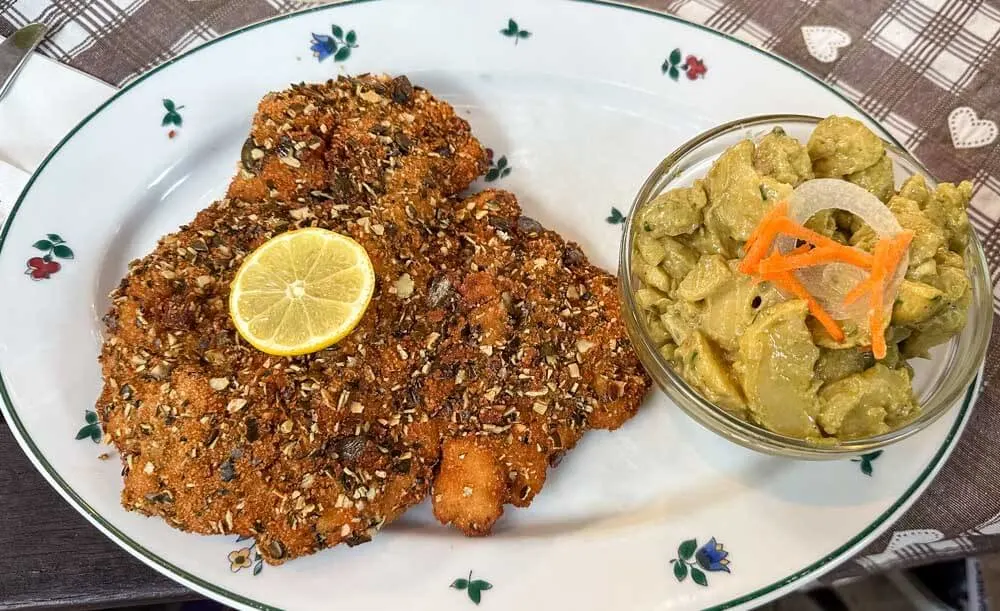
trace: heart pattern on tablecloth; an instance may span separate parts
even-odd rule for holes
[[[971,107],[957,107],[948,115],[948,126],[953,144],[956,149],[977,148],[990,144],[996,140],[998,135],[998,127],[996,122],[986,119],[980,119]]]
[[[838,28],[830,26],[803,26],[801,30],[807,49],[811,55],[819,61],[825,63],[831,63],[839,57],[839,49],[850,45],[852,41],[850,35]]]
[[[909,546],[919,544],[928,544],[944,539],[944,535],[941,531],[934,529],[913,529],[915,530],[894,531],[884,552],[895,552]]]

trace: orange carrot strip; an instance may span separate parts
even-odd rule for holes
[[[898,234],[892,238],[892,242],[887,263],[887,278],[891,276],[896,270],[903,256],[906,252],[914,236],[913,231],[905,231]]]
[[[774,274],[767,275],[766,279],[773,282],[778,286],[806,302],[810,312],[825,329],[830,336],[837,342],[841,342],[846,338],[839,325],[822,307],[819,303],[794,276],[791,272],[781,272]]]
[[[771,266],[777,264],[777,262],[782,261],[791,256],[803,255],[815,249],[810,244],[803,244],[786,253],[775,252],[760,261],[759,266],[763,266],[764,262],[771,262]],[[765,273],[761,267],[757,270],[761,273]],[[776,271],[788,271],[786,270],[773,270]]]
[[[891,241],[889,252],[889,256],[886,262],[886,278],[891,278],[899,264],[914,235],[912,231],[905,231],[892,238],[885,239]],[[867,293],[872,290],[874,282],[874,275],[870,275],[867,279],[859,283],[846,294],[844,301],[844,305],[850,305]]]
[[[761,228],[761,232],[756,238],[752,244],[746,251],[745,255],[739,266],[740,271],[746,274],[751,274],[755,272],[760,261],[768,252],[776,236],[776,231],[770,231],[770,224]]]
[[[760,236],[765,226],[775,219],[782,216],[787,216],[788,212],[788,205],[786,201],[782,200],[773,206],[764,216],[751,233],[745,242],[744,249],[748,252],[752,245]]]
[[[876,244],[873,255],[875,260],[871,273],[872,287],[870,298],[870,305],[868,318],[872,343],[872,348],[875,358],[880,360],[886,357],[887,349],[883,328],[884,309],[884,294],[889,262],[896,244],[894,239],[882,239]]]
[[[740,271],[746,274],[751,274],[757,271],[757,266],[770,249],[777,234],[777,230],[773,228],[773,221],[766,226],[762,228],[762,232],[756,239],[745,255],[739,266]]]
[[[811,243],[816,246],[841,245],[834,240],[807,228],[802,224],[796,222],[787,216],[773,220],[778,227],[779,232],[804,241]]]
[[[881,330],[883,323],[883,315],[881,311],[881,298],[877,307],[872,310],[869,317],[872,337],[872,349],[874,357],[878,360],[884,359],[887,354],[887,348],[884,331]]]
[[[749,275],[755,272],[757,264],[768,252],[777,234],[771,228],[776,219],[786,218],[788,210],[787,202],[781,201],[774,205],[764,216],[751,233],[744,245],[745,255],[738,268],[741,272]]]
[[[876,278],[871,298],[871,307],[869,317],[871,329],[873,355],[880,360],[886,357],[887,349],[883,328],[884,324],[884,299],[885,285],[887,281],[895,271],[913,236],[913,232],[904,232],[891,239],[880,240],[875,249],[876,266],[873,267],[873,274]]]
[[[777,267],[782,267],[787,257],[795,255],[801,255],[806,253],[813,249],[811,245],[803,244],[790,251],[787,255],[779,252],[774,252],[759,262],[754,271],[754,284],[758,283],[762,280],[770,273],[775,273],[788,270],[784,269],[770,269]]]
[[[777,219],[769,221],[767,225],[763,227],[761,232],[745,255],[743,260],[740,265],[740,269],[743,273],[750,274],[757,273],[759,264],[764,257],[768,254],[778,234],[778,228],[776,224],[778,220],[786,219],[786,217],[778,217]]]
[[[837,322],[806,289],[791,272],[796,269],[835,262],[842,262],[871,269],[869,277],[853,288],[845,298],[845,304],[849,305],[865,294],[870,292],[868,320],[872,337],[872,350],[877,359],[885,358],[887,350],[883,328],[885,283],[898,266],[913,237],[913,232],[903,232],[893,238],[879,240],[873,254],[841,244],[791,220],[787,215],[787,203],[779,202],[764,217],[751,233],[744,245],[745,255],[739,266],[741,272],[754,276],[754,284],[762,280],[772,281],[780,288],[805,301],[811,314],[836,342],[844,341],[845,335]],[[788,253],[768,254],[779,233],[806,242]]]
[[[785,271],[789,271],[806,267],[838,262],[845,263],[866,268],[870,255],[858,249],[841,245],[839,248],[824,246],[814,248],[803,253],[798,253],[794,251],[784,255],[771,256],[761,261],[759,268],[761,273],[775,273]],[[865,257],[860,256],[862,253]]]
[[[832,249],[840,249],[851,248],[823,235],[809,229],[802,225],[796,223],[787,217],[783,217],[773,221],[778,233],[787,235],[810,243],[818,247],[828,247]],[[852,249],[858,252],[856,256],[862,267],[870,267],[872,263],[872,255],[858,249]]]
[[[824,328],[834,341],[839,343],[845,341],[845,334],[837,322],[822,307],[815,299],[810,298],[807,302],[810,312]]]
[[[808,244],[803,244],[783,255],[784,256],[790,256],[801,255],[813,250],[812,246]]]
[[[755,229],[751,237],[753,241],[747,249],[746,254],[740,265],[740,271],[747,274],[753,273],[770,248],[778,234],[784,234],[836,253],[845,262],[861,267],[871,267],[873,259],[871,255],[861,250],[844,245],[794,222],[786,216],[776,216],[771,218],[769,214]]]

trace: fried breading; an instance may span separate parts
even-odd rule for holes
[[[227,197],[249,201],[275,200],[290,202],[316,191],[332,197],[334,203],[379,202],[382,208],[405,211],[407,205],[419,208],[416,213],[433,217],[438,198],[463,191],[482,171],[486,152],[471,134],[468,123],[456,115],[450,105],[434,98],[424,89],[412,86],[405,76],[395,78],[366,76],[352,79],[343,78],[325,85],[299,85],[267,96],[261,101],[241,157],[240,171],[230,185]]]
[[[557,465],[588,428],[615,429],[635,414],[650,382],[632,351],[622,322],[615,277],[588,263],[578,245],[566,241],[521,212],[512,193],[488,190],[465,201],[465,206],[492,211],[484,220],[465,220],[456,226],[475,247],[469,262],[470,270],[459,287],[461,298],[450,335],[444,338],[437,362],[466,380],[451,392],[452,416],[433,493],[434,512],[440,521],[453,524],[469,535],[488,534],[505,503],[526,507],[544,484],[548,467]]]
[[[200,212],[191,224],[162,239],[154,253],[134,263],[113,298],[102,359],[106,385],[98,403],[103,426],[122,454],[125,482],[122,499],[126,508],[163,516],[172,526],[203,533],[238,533],[255,536],[259,552],[272,563],[342,542],[358,544],[426,495],[439,454],[440,424],[425,408],[442,402],[421,376],[435,338],[444,335],[452,293],[440,290],[462,249],[459,236],[443,233],[453,216],[446,197],[469,184],[485,168],[485,152],[448,105],[419,90],[392,95],[406,83],[372,77],[288,90],[263,100],[241,171],[230,187],[230,197]],[[319,226],[350,235],[367,249],[379,282],[372,303],[357,329],[331,349],[296,359],[270,357],[242,343],[228,317],[228,286],[243,257],[276,234],[304,226]],[[293,113],[297,122],[287,129],[281,121]]]
[[[523,216],[512,194],[489,190],[463,201],[454,197],[485,169],[485,152],[452,108],[404,79],[369,76],[289,89],[266,97],[261,104],[226,198],[199,213],[191,224],[162,239],[153,253],[134,263],[113,296],[101,361],[106,382],[97,406],[104,429],[123,457],[124,507],[164,518],[173,526],[194,532],[253,536],[264,559],[273,564],[340,543],[360,544],[434,490],[434,514],[470,534],[487,534],[507,503],[525,507],[542,487],[548,467],[556,464],[587,428],[615,428],[634,413],[649,383],[627,343],[612,276],[589,265],[579,248]],[[314,354],[290,358],[268,356],[242,342],[228,317],[228,286],[243,258],[276,234],[312,225],[348,234],[365,246],[377,274],[376,293],[358,328],[335,346]]]

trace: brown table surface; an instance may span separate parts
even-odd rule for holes
[[[116,606],[192,599],[199,597],[183,586],[162,576],[125,552],[90,524],[55,492],[41,477],[18,446],[7,424],[0,417],[0,610],[17,609],[103,609]]]

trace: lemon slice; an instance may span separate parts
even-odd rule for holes
[[[247,256],[232,282],[229,304],[230,315],[240,335],[253,346],[266,353],[283,356],[301,355],[321,350],[337,342],[351,332],[361,319],[374,292],[375,276],[370,259],[362,246],[349,237],[320,228],[307,228],[282,234],[271,239]]]

